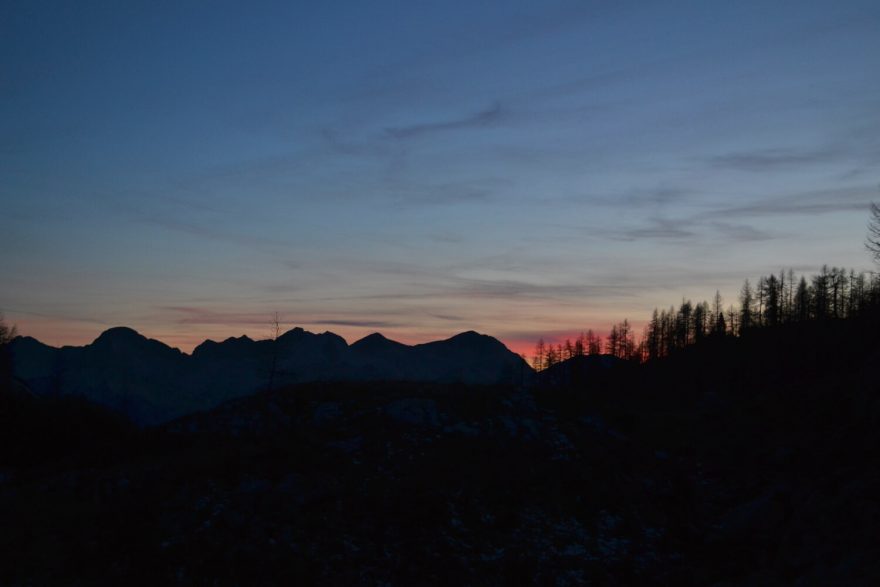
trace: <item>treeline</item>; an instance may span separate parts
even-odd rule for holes
[[[651,318],[638,338],[628,320],[613,325],[607,337],[598,336],[590,329],[575,340],[554,345],[538,340],[533,359],[534,369],[541,370],[576,356],[606,354],[626,360],[645,361],[667,356],[683,348],[711,337],[742,336],[755,329],[799,322],[816,321],[854,317],[872,308],[880,308],[880,275],[824,266],[819,273],[808,278],[803,276],[796,277],[793,270],[782,271],[777,275],[761,276],[754,285],[747,279],[740,292],[738,304],[725,307],[720,293],[716,292],[712,302],[683,300],[679,307],[653,311]]]

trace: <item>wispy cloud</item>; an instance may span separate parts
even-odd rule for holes
[[[743,242],[769,240],[775,238],[773,234],[756,228],[748,224],[716,221],[711,219],[723,214],[707,213],[673,219],[662,217],[648,218],[644,225],[631,228],[605,228],[565,227],[580,230],[587,230],[589,234],[613,240],[628,241],[651,240],[682,244],[694,242],[703,239],[710,239],[720,236],[736,242]]]
[[[428,316],[444,321],[461,322],[465,321],[469,318],[461,315],[456,315],[436,313],[429,313]]]
[[[226,312],[191,306],[161,306],[159,310],[165,312],[171,312],[173,316],[171,321],[178,324],[197,325],[232,325],[261,326],[270,324],[271,318],[270,313],[254,312]]]
[[[586,193],[575,193],[561,196],[557,195],[543,198],[542,203],[557,206],[561,205],[600,206],[604,208],[632,210],[641,209],[659,209],[685,203],[699,194],[692,189],[680,186],[661,186],[653,188],[637,188],[621,191]]]
[[[421,183],[397,178],[385,180],[383,190],[395,206],[410,206],[415,207],[486,203],[496,200],[500,188],[509,184],[508,180],[491,177],[485,177],[438,183]]]
[[[336,128],[325,127],[318,130],[318,134],[324,146],[333,154],[357,157],[380,158],[390,159],[401,154],[402,146],[386,141],[380,140],[376,136],[369,138],[357,140],[351,137],[357,131],[349,126],[342,126],[343,130]]]
[[[391,127],[384,129],[387,135],[396,139],[407,139],[422,136],[430,133],[488,127],[497,123],[504,117],[505,113],[500,102],[495,102],[492,106],[477,113],[456,119],[415,124],[407,126]]]
[[[719,232],[733,240],[741,242],[757,241],[772,240],[774,236],[768,232],[757,229],[747,224],[738,224],[722,222],[714,222],[709,225]]]
[[[2,307],[0,310],[0,315],[5,314],[8,316],[19,315],[30,316],[60,321],[73,322],[79,322],[102,325],[109,325],[106,321],[86,316],[79,316],[67,315],[56,313],[51,313],[35,312],[16,308]]]
[[[545,299],[554,298],[578,298],[634,295],[634,291],[625,286],[572,283],[550,284],[541,284],[517,280],[487,280],[460,278],[450,289],[457,293],[471,297],[506,298],[524,297]]]
[[[588,231],[592,235],[622,241],[651,240],[684,243],[706,238],[723,237],[736,242],[766,241],[777,237],[771,232],[760,229],[746,222],[733,222],[734,218],[756,218],[789,215],[810,215],[867,210],[872,197],[877,193],[876,187],[865,185],[854,185],[848,187],[820,189],[767,197],[736,206],[720,207],[673,219],[661,216],[649,217],[642,226],[621,229],[598,227],[565,227]],[[670,192],[669,197],[674,201],[684,197],[684,192]],[[640,208],[637,202],[650,201],[650,196],[630,203],[636,209]],[[657,202],[665,201],[658,197]]]
[[[867,210],[871,200],[877,193],[877,187],[866,185],[856,185],[847,187],[811,190],[762,199],[741,205],[701,214],[702,218],[713,218],[737,216],[758,216],[804,214],[820,214],[850,211]]]
[[[290,243],[277,239],[253,235],[238,234],[211,227],[165,217],[153,214],[138,218],[140,222],[157,226],[165,229],[215,241],[254,247],[288,247]]]
[[[672,204],[681,202],[690,197],[694,193],[690,189],[679,187],[661,187],[651,190],[640,190],[631,192],[618,199],[615,204],[627,207],[640,206],[658,206]]]
[[[644,225],[631,228],[614,229],[598,228],[590,228],[589,233],[593,235],[606,237],[614,240],[631,241],[647,239],[672,240],[680,240],[691,239],[699,235],[693,230],[693,226],[686,220],[674,220],[667,218],[649,218]]]
[[[712,157],[709,161],[712,166],[742,171],[755,172],[777,171],[781,168],[787,168],[806,165],[812,165],[837,159],[841,153],[835,149],[803,150],[784,148],[773,148],[733,153]]]
[[[380,320],[362,320],[328,319],[324,319],[320,320],[311,320],[307,322],[311,324],[333,326],[359,327],[374,328],[395,328],[401,326],[401,323],[397,322]]]
[[[438,243],[455,244],[463,242],[464,238],[458,235],[446,232],[442,233],[438,232],[439,233],[433,233],[428,235],[428,238]]]
[[[416,275],[419,279],[402,284],[397,290],[374,294],[369,293],[328,297],[321,297],[319,301],[323,303],[336,302],[384,302],[382,313],[388,315],[413,316],[410,308],[395,308],[394,304],[402,301],[411,302],[427,302],[438,301],[455,305],[462,301],[501,299],[552,300],[593,298],[637,296],[638,290],[635,284],[620,284],[568,282],[564,283],[538,283],[516,279],[479,279],[446,274]],[[462,317],[444,312],[427,314],[443,320],[454,321]],[[304,298],[300,302],[312,301]]]
[[[470,204],[491,201],[494,194],[491,189],[474,185],[460,184],[444,184],[432,186],[426,186],[409,190],[405,189],[399,189],[394,201],[395,205],[408,206],[437,206],[463,204]]]
[[[652,218],[647,226],[625,230],[620,233],[624,240],[657,239],[672,239],[676,240],[685,239],[690,239],[698,235],[692,228],[686,228],[687,222],[679,220],[672,220],[664,218]]]

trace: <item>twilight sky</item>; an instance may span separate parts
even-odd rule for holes
[[[825,263],[867,270],[871,262],[863,247],[868,202],[880,194],[880,2],[869,1],[717,2],[453,2],[49,2],[12,0],[0,7],[0,311],[23,332],[52,344],[84,344],[108,327],[123,324],[188,351],[205,337],[268,336],[271,312],[279,311],[288,327],[335,331],[351,341],[376,330],[404,342],[422,342],[473,329],[497,336],[515,350],[530,352],[535,340],[590,328],[606,331],[615,320],[645,321],[654,307],[711,297],[718,288],[730,303],[744,279],[788,267],[809,274]]]

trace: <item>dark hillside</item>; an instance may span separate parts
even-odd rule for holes
[[[877,527],[880,520],[880,378],[880,330],[875,316],[763,328],[740,338],[716,337],[645,364],[585,357],[577,372],[585,378],[547,384],[526,392],[508,387],[376,382],[304,384],[241,398],[156,428],[139,429],[81,400],[34,396],[22,390],[3,392],[3,449],[0,453],[1,584],[188,583],[204,581],[220,584],[677,584],[874,584],[880,575]]]
[[[376,584],[516,583],[528,576],[539,582],[677,577],[682,572],[680,554],[688,528],[675,513],[675,474],[651,454],[635,448],[608,429],[561,419],[536,407],[531,397],[506,388],[375,383],[371,384],[314,384],[245,398],[128,439],[124,431],[106,431],[105,439],[126,441],[132,456],[121,461],[115,451],[100,462],[75,460],[60,446],[57,460],[32,467],[10,462],[0,492],[0,513],[9,532],[0,546],[7,560],[0,581],[54,583],[76,575],[84,583],[141,581],[172,583],[214,578],[225,584],[286,584],[295,581],[317,584]],[[657,507],[658,495],[669,507]]]
[[[617,371],[613,379],[583,388],[557,389],[538,395],[544,408],[561,413],[594,412],[645,450],[655,450],[688,475],[694,492],[692,517],[703,528],[687,557],[707,582],[734,579],[750,584],[763,581],[778,583],[806,577],[808,584],[830,584],[846,576],[848,584],[880,574],[877,523],[880,519],[880,346],[880,324],[875,313],[858,319],[814,322],[761,329],[740,338],[720,337],[682,350],[668,358]]]

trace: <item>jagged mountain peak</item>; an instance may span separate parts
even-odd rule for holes
[[[128,327],[114,327],[105,331],[98,336],[92,344],[79,348],[93,357],[99,357],[103,356],[112,357],[127,356],[142,361],[147,357],[155,358],[161,360],[180,360],[184,355],[180,350],[155,339],[149,338]],[[78,353],[78,347],[63,347],[67,349]]]
[[[316,333],[305,330],[299,326],[278,337],[275,342],[279,344],[282,348],[307,348],[316,343],[320,344],[324,348],[336,348],[340,350],[349,348],[347,342],[340,336],[332,332],[327,331],[320,333]]]
[[[230,337],[221,342],[218,342],[208,339],[203,342],[193,349],[192,353],[193,357],[204,357],[221,352],[238,350],[251,345],[255,342],[245,334],[238,337]]]
[[[290,340],[297,339],[303,337],[307,335],[315,335],[313,333],[306,331],[301,327],[295,327],[291,329],[278,336],[277,340]]]

